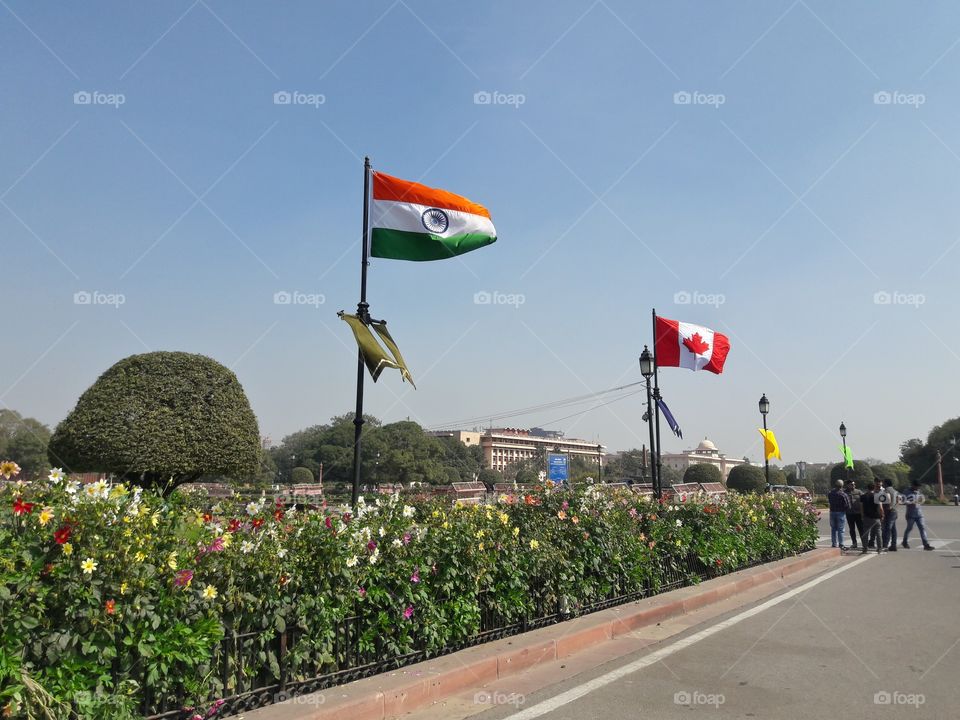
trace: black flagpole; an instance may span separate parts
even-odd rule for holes
[[[369,307],[366,298],[369,243],[369,214],[370,178],[371,166],[369,157],[365,157],[364,166],[364,180],[362,256],[361,267],[361,285],[360,298],[357,308],[357,317],[366,324],[370,322]],[[358,502],[361,467],[361,441],[362,427],[364,423],[363,414],[363,397],[365,373],[365,365],[362,351],[358,350],[358,360],[356,402],[353,472],[351,504],[355,508]]]
[[[657,360],[657,350],[656,309],[652,309],[653,333],[654,355],[654,389],[653,393],[655,405],[654,410],[655,433],[656,437],[655,458],[656,473],[655,478],[655,493],[658,500],[662,498],[662,477],[660,427],[660,411],[659,404],[661,398],[658,385],[658,374],[659,366]]]

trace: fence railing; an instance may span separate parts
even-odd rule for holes
[[[606,595],[579,606],[571,606],[565,597],[541,589],[533,598],[534,611],[520,620],[506,618],[493,606],[493,593],[481,593],[478,598],[480,619],[478,632],[464,641],[438,650],[427,650],[425,644],[415,641],[413,651],[402,654],[392,654],[377,637],[364,649],[361,642],[362,629],[368,626],[367,618],[353,614],[337,622],[322,649],[304,651],[300,641],[304,639],[302,631],[291,627],[284,631],[229,632],[215,653],[209,674],[220,682],[223,705],[217,717],[233,715],[297,696],[316,692],[493,640],[513,635],[697,583],[718,576],[787,557],[788,553],[757,559],[738,567],[719,568],[708,565],[692,554],[680,562],[658,563],[650,579],[639,588],[621,578],[612,583]],[[190,715],[184,708],[183,697],[154,695],[144,681],[144,696],[141,712],[150,720],[179,720]]]

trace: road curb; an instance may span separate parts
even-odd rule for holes
[[[398,671],[375,676],[317,693],[302,696],[242,714],[243,720],[388,720],[462,692],[525,671],[542,664],[569,657],[585,649],[718,602],[759,586],[779,581],[821,562],[839,557],[839,550],[832,548],[819,548],[798,556],[752,568],[681,589],[429,660]]]

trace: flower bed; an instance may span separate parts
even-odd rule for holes
[[[489,627],[519,626],[550,613],[577,614],[618,599],[636,597],[814,547],[817,511],[790,496],[736,496],[719,504],[692,497],[674,505],[660,505],[623,490],[560,491],[546,487],[523,497],[501,496],[495,505],[451,506],[449,501],[387,497],[376,504],[360,504],[355,516],[330,507],[308,512],[260,502],[210,501],[182,493],[166,499],[125,486],[100,482],[82,486],[54,471],[47,482],[6,485],[0,492],[0,616],[4,617],[0,653],[0,708],[15,718],[48,706],[52,717],[135,718],[171,708],[190,708],[169,717],[209,718],[237,707],[219,700],[258,687],[279,687],[378,660],[428,656],[476,641]]]

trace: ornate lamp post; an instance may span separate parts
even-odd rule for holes
[[[650,380],[654,373],[654,359],[652,354],[646,345],[639,359],[641,373],[645,379],[646,383],[647,409],[644,418],[648,424],[650,441],[650,448],[655,447],[651,386]],[[658,500],[662,497],[662,492],[659,475],[655,463],[651,462],[651,477],[653,484],[655,496]]]
[[[842,439],[843,446],[844,462],[844,466],[843,473],[845,484],[848,477],[847,459],[846,461],[847,453],[845,439],[847,434],[847,430],[845,425],[842,421],[839,428],[840,435]]]
[[[759,401],[759,410],[762,416],[764,432],[767,430],[767,415],[770,409],[770,403],[765,394],[764,393]],[[768,492],[770,489],[769,466],[769,460],[767,457],[766,448],[764,449],[765,469],[765,478]]]

